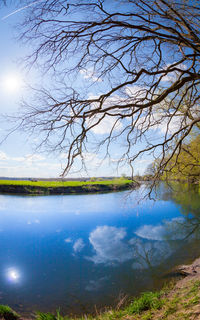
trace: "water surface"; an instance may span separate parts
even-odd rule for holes
[[[190,261],[200,255],[200,217],[199,213],[200,203],[198,192],[193,189],[186,192],[184,188],[175,193],[162,186],[157,195],[158,201],[154,202],[147,199],[137,206],[138,190],[130,194],[126,192],[86,195],[45,196],[39,197],[0,195],[0,304],[8,304],[19,311],[24,310],[28,312],[36,310],[47,311],[54,311],[59,308],[64,313],[70,313],[83,314],[105,306],[116,305],[121,296],[125,294],[132,296],[146,290],[160,287],[167,278],[167,272],[176,265]]]

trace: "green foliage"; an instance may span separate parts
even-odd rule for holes
[[[6,305],[0,305],[0,317],[5,319],[6,320],[15,320],[21,317],[19,316],[21,315],[19,315],[13,310],[8,306]]]
[[[176,312],[177,310],[177,306],[172,304],[171,305],[170,304],[164,313],[165,318],[166,317]]]
[[[56,315],[56,320],[70,320],[72,319],[67,316],[63,316],[61,315],[59,310],[57,310]]]
[[[163,304],[163,300],[161,299],[160,298],[160,293],[155,292],[146,292],[142,294],[140,298],[136,299],[129,305],[128,309],[128,313],[130,314],[134,313],[138,314],[142,312],[142,311],[151,310],[151,309],[156,310],[161,308]]]
[[[90,182],[94,182],[98,181],[98,178],[94,177],[91,177],[90,180]]]
[[[200,197],[198,197],[199,188],[198,185],[191,184],[185,183],[186,184],[174,182],[170,182],[170,184],[172,191],[170,195],[170,199],[171,197],[177,205],[178,204],[182,213],[187,217],[188,213],[192,213],[193,217],[196,217],[199,222],[200,217],[199,213],[200,203]]]
[[[142,320],[149,320],[153,319],[152,316],[153,318],[152,313],[150,310],[149,312],[143,315],[141,319]]]
[[[67,316],[63,316],[61,315],[59,310],[57,310],[56,313],[56,315],[52,315],[54,314],[47,312],[49,313],[46,313],[38,311],[36,313],[36,320],[68,320],[72,319]]]
[[[36,320],[56,320],[56,316],[55,316],[52,314],[48,312],[49,313],[45,313],[38,311],[36,313]]]
[[[199,135],[193,135],[191,134],[188,140],[188,142],[182,145],[180,153],[175,153],[171,160],[169,162],[164,173],[163,177],[164,179],[168,178],[176,180],[186,180],[190,182],[192,182],[199,181],[200,177],[200,137]]]
[[[174,298],[166,303],[166,309],[164,313],[164,316],[168,317],[167,316],[172,314],[176,312],[178,308],[178,304],[180,301],[180,297],[175,295]]]
[[[200,281],[198,280],[196,281],[195,281],[189,292],[189,294],[195,294],[195,295],[199,293],[200,287]]]
[[[184,308],[185,306],[186,308],[191,306],[194,305],[199,304],[199,299],[200,301],[199,296],[194,296],[193,298],[188,301],[184,304]]]

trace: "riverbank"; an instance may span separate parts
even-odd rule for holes
[[[95,316],[84,316],[80,318],[71,318],[67,316],[62,316],[58,310],[56,315],[48,313],[35,312],[34,318],[38,320],[191,320],[200,319],[200,257],[190,265],[183,265],[177,268],[176,271],[185,277],[175,283],[176,282],[171,283],[159,292],[148,292],[144,293],[138,298],[132,300],[126,307],[122,308],[123,300],[119,303],[117,307],[106,312]],[[0,305],[0,317],[6,320],[28,319],[33,319],[33,317],[22,317],[10,308],[7,306]]]
[[[0,180],[0,193],[13,194],[39,195],[48,195],[55,194],[53,195],[64,194],[76,194],[99,193],[106,192],[121,191],[130,189],[134,189],[139,186],[139,183],[134,182],[130,180],[124,179],[116,179],[112,180],[106,180],[100,181],[102,180],[92,181],[45,181],[15,180]]]

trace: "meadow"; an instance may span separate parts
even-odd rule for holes
[[[119,185],[128,184],[132,182],[132,181],[128,179],[118,178],[119,179],[107,180],[94,180],[82,181],[78,180],[74,181],[57,181],[33,180],[0,180],[0,185],[4,185],[23,186],[29,186],[44,187],[48,188],[59,187],[74,187],[92,185]]]

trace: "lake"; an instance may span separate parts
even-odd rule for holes
[[[189,262],[200,255],[200,199],[198,191],[193,188],[186,190],[185,186],[178,186],[178,192],[173,191],[162,184],[157,193],[157,201],[146,200],[137,205],[137,201],[140,197],[143,187],[138,190],[104,194],[45,196],[32,197],[28,196],[0,195],[0,304],[8,304],[20,313],[28,313],[36,310],[53,312],[60,307],[61,313],[76,314],[82,314],[109,306],[116,306],[123,295],[133,296],[150,289],[160,288],[169,278],[168,273],[176,265]]]

